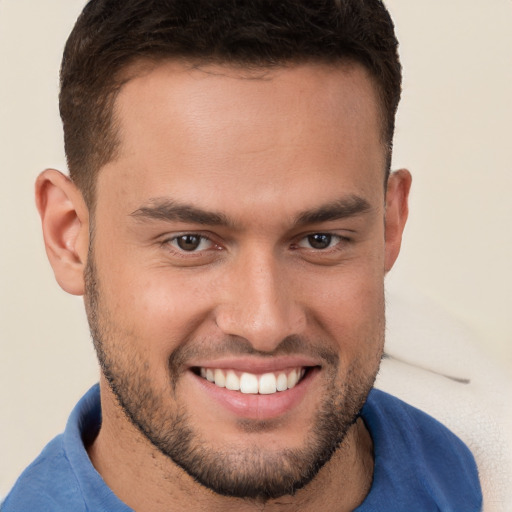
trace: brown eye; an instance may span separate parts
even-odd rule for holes
[[[169,242],[172,246],[181,251],[188,252],[196,252],[208,249],[212,246],[212,242],[207,238],[203,236],[195,234],[182,234],[184,235],[179,235],[170,240]]]
[[[328,234],[316,233],[318,234],[308,235],[307,239],[309,246],[315,249],[319,249],[319,250],[328,248],[331,244],[333,236]]]
[[[181,250],[190,251],[196,250],[199,246],[201,242],[201,237],[194,235],[184,235],[177,238],[177,244]]]

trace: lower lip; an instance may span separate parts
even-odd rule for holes
[[[223,407],[238,417],[247,419],[266,420],[273,419],[286,414],[295,409],[303,400],[309,388],[319,371],[319,368],[310,368],[306,374],[296,386],[290,389],[272,394],[267,395],[255,394],[245,394],[238,391],[234,391],[219,387],[205,379],[191,372],[190,373],[201,387],[201,391],[209,396]]]

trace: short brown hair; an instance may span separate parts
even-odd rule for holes
[[[329,62],[354,61],[364,65],[374,79],[380,98],[383,117],[383,137],[388,149],[388,172],[390,160],[395,116],[401,92],[401,69],[393,23],[381,0],[90,0],[79,17],[65,47],[61,71],[60,111],[64,127],[65,148],[71,177],[80,189],[89,205],[93,205],[96,177],[98,170],[115,156],[117,141],[113,112],[116,96],[123,83],[122,71],[138,60],[184,59],[195,62],[229,64],[252,68],[261,68],[312,61]]]

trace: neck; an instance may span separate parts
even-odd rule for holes
[[[91,462],[113,492],[127,505],[138,512],[163,512],[168,510],[193,512],[207,510],[214,512],[245,512],[262,511],[277,512],[323,510],[330,510],[338,512],[350,511],[360,505],[370,490],[373,474],[373,447],[371,438],[362,420],[358,420],[350,429],[345,439],[332,458],[309,484],[292,496],[288,495],[274,500],[265,501],[247,500],[219,495],[197,483],[194,479],[155,448],[128,420],[119,407],[108,386],[102,383],[101,390],[103,421],[99,434],[88,450]]]

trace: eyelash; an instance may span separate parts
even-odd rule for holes
[[[346,237],[340,235],[327,232],[316,232],[301,237],[297,243],[293,245],[296,247],[303,247],[301,244],[302,242],[307,240],[311,246],[305,249],[309,250],[327,253],[336,250],[340,249],[340,244],[345,244],[351,241]],[[313,237],[327,237],[329,240],[328,247],[322,248],[315,247],[311,247]],[[330,246],[333,241],[335,241],[334,245]]]
[[[194,255],[194,254],[198,255],[209,249],[213,247],[220,249],[220,248],[210,237],[197,233],[182,233],[178,234],[166,239],[162,242],[162,246],[171,247],[174,252],[183,255]],[[198,250],[196,249],[188,251],[179,246],[175,246],[174,243],[178,244],[180,239],[185,239],[186,237],[195,238],[199,239],[199,248],[205,241],[211,245],[209,247]]]
[[[162,241],[162,246],[171,247],[172,251],[185,257],[189,257],[193,255],[199,256],[210,249],[220,250],[222,247],[214,242],[210,237],[199,233],[189,232],[191,233],[181,233],[173,236]],[[291,250],[297,250],[302,248],[306,250],[321,253],[330,253],[341,249],[340,245],[344,245],[351,242],[350,238],[327,232],[313,232],[313,233],[302,235],[291,245]],[[187,237],[198,238],[200,243],[197,248],[188,251],[182,247],[176,246],[179,240]],[[319,248],[311,247],[311,242],[313,237],[329,237],[329,246],[324,248]],[[309,239],[310,247],[305,247],[300,244]],[[204,242],[210,243],[207,248],[199,249]],[[330,246],[334,239],[335,244]]]

